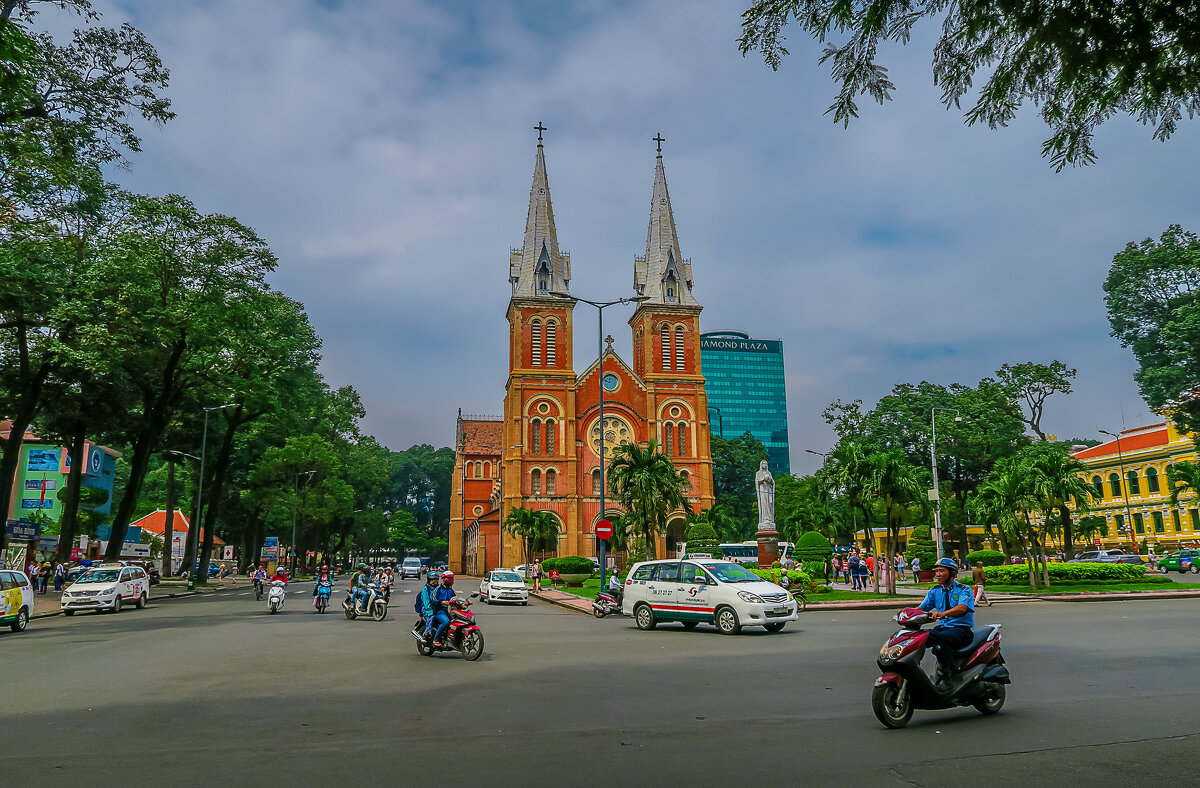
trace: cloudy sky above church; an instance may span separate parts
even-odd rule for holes
[[[452,444],[455,412],[499,414],[505,382],[509,247],[521,244],[536,144],[535,123],[545,123],[547,165],[560,244],[572,254],[573,293],[598,300],[632,294],[633,256],[644,253],[657,132],[665,136],[664,155],[682,253],[691,259],[704,330],[730,328],[785,341],[793,470],[806,471],[834,439],[819,412],[835,398],[873,403],[897,382],[975,383],[1004,363],[1058,359],[1078,369],[1077,393],[1050,406],[1043,426],[1063,437],[1082,437],[1151,418],[1132,381],[1133,358],[1108,335],[1101,285],[1113,257],[1127,242],[1158,235],[1172,222],[1200,230],[1200,123],[1189,123],[1166,145],[1130,119],[1115,118],[1097,136],[1098,164],[1056,175],[1039,155],[1047,131],[1029,107],[1009,129],[967,128],[960,114],[943,110],[930,75],[931,30],[884,56],[899,91],[884,108],[863,100],[861,117],[845,131],[823,114],[835,91],[816,44],[796,33],[780,73],[738,53],[739,2],[606,2],[419,2],[403,0],[95,0],[107,25],[128,19],[147,33],[170,68],[176,121],[144,132],[144,150],[116,180],[138,192],[187,194],[205,211],[228,213],[260,231],[281,259],[274,285],[304,302],[325,343],[323,369],[332,385],[354,384],[368,407],[367,428],[389,447]],[[595,314],[581,306],[576,313],[576,369],[583,370],[596,352]],[[630,329],[610,309],[606,329],[628,359]]]

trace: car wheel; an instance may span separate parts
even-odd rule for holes
[[[776,622],[764,625],[765,630],[769,633],[775,633],[781,631],[784,627],[786,622]]]
[[[1163,574],[1167,574],[1168,572],[1168,568],[1164,565],[1159,567],[1161,573]]]
[[[731,635],[735,635],[740,632],[741,626],[736,613],[731,607],[725,606],[720,608],[716,611],[715,622],[716,627],[722,634]]]
[[[75,612],[74,610],[64,610],[63,613],[66,616],[73,616]]]
[[[1190,565],[1189,570],[1192,574],[1196,574],[1200,573],[1200,565],[1194,562]]]
[[[143,593],[135,604],[136,609],[144,609],[147,603],[147,596]]]
[[[699,622],[695,621],[682,621],[682,626],[687,630],[691,630],[695,629]]]
[[[9,626],[13,632],[21,632],[27,627],[29,619],[28,611],[23,607],[18,613],[15,621]]]
[[[120,612],[122,607],[122,600],[120,596],[116,596],[114,600],[111,612],[115,614]]]
[[[635,622],[638,628],[645,631],[652,630],[656,627],[657,623],[652,610],[649,605],[643,603],[638,605],[634,612]]]

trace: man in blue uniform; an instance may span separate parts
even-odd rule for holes
[[[942,558],[934,566],[935,578],[939,585],[928,591],[919,608],[929,612],[937,624],[930,632],[927,641],[930,648],[940,646],[939,652],[950,653],[968,644],[971,639],[971,630],[973,626],[974,594],[970,587],[955,581],[959,569],[951,558]]]

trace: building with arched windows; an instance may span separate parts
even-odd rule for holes
[[[452,569],[472,573],[523,562],[522,545],[501,533],[501,524],[514,507],[551,511],[559,525],[558,545],[547,545],[549,554],[596,556],[599,547],[593,531],[601,515],[600,443],[604,435],[605,474],[617,444],[656,441],[691,482],[689,501],[693,510],[710,507],[713,501],[707,401],[701,367],[699,318],[702,308],[693,295],[692,266],[681,254],[660,150],[656,163],[645,254],[633,258],[634,292],[644,297],[628,320],[633,336],[633,358],[628,362],[617,355],[611,344],[578,375],[573,366],[574,301],[557,294],[570,294],[571,262],[569,254],[559,249],[542,144],[539,140],[522,248],[509,251],[509,374],[501,417],[459,416],[456,431],[457,460],[451,505],[450,560]],[[670,556],[683,538],[685,511],[670,515],[667,531],[656,544],[658,556]],[[619,511],[610,501],[605,507],[610,515]],[[604,404],[603,424],[599,413],[602,389]]]

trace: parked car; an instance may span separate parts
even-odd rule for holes
[[[0,625],[8,625],[13,632],[22,632],[26,627],[34,608],[34,593],[32,583],[23,572],[12,570],[0,570]]]
[[[688,630],[700,623],[713,623],[722,634],[735,635],[745,626],[762,626],[769,632],[778,632],[790,621],[797,621],[797,603],[786,589],[762,579],[739,564],[729,561],[702,559],[686,560],[671,559],[635,563],[626,579],[622,608],[631,612],[639,629],[653,629],[662,621],[679,621]]]
[[[481,598],[486,605],[495,602],[518,602],[523,605],[528,605],[529,589],[516,571],[504,568],[498,568],[487,572],[481,582],[479,593]]]
[[[1068,563],[1083,563],[1087,562],[1110,563],[1123,563],[1138,564],[1142,563],[1140,556],[1128,553],[1120,549],[1106,549],[1083,552],[1078,558],[1071,559]]]
[[[1181,574],[1189,571],[1194,574],[1200,574],[1200,550],[1194,549],[1184,549],[1172,553],[1159,560],[1157,564],[1157,569],[1164,574],[1170,571],[1176,571]]]
[[[149,577],[141,567],[130,567],[117,564],[104,564],[99,567],[94,567],[80,576],[70,589],[64,590],[61,600],[61,608],[64,615],[71,616],[78,610],[92,609],[119,612],[127,601],[139,609],[144,608],[149,598]]]

